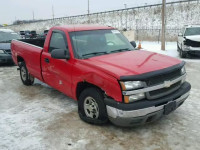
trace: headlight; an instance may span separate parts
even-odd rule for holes
[[[120,82],[121,86],[123,91],[128,90],[138,89],[144,87],[144,82],[138,81],[127,81],[125,82]]]
[[[143,88],[145,85],[145,83],[141,81],[127,81],[125,82],[120,82],[121,86],[123,91],[132,90]],[[145,93],[140,93],[131,95],[127,96],[124,96],[124,102],[127,103],[128,103],[144,99],[145,97]]]
[[[185,66],[183,66],[181,70],[181,74],[184,75],[186,72]]]
[[[0,50],[0,54],[4,54],[4,51],[2,50]]]
[[[124,102],[127,103],[133,102],[144,99],[145,97],[145,93],[140,93],[136,94],[128,96],[124,96]]]

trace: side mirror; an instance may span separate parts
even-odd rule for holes
[[[70,56],[67,50],[61,49],[54,49],[51,53],[51,57],[55,59],[68,59],[66,60],[70,59]]]
[[[137,46],[135,41],[131,41],[130,43],[135,49],[136,47]]]
[[[183,34],[181,33],[179,33],[178,36],[183,36]]]

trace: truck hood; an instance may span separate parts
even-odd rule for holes
[[[11,43],[0,43],[0,49],[10,49]]]
[[[140,50],[136,50],[134,51],[130,51],[118,53],[116,53],[94,57],[88,59],[82,60],[80,61],[86,65],[93,67],[106,73],[113,76],[119,80],[121,75],[122,76],[126,76],[143,74],[145,73],[163,69],[166,68],[179,64],[181,61],[175,58],[151,52]]]
[[[185,36],[185,38],[190,40],[193,41],[200,42],[200,35],[194,35],[192,36]]]

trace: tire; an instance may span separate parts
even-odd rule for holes
[[[28,71],[26,66],[25,62],[22,62],[20,65],[20,76],[23,84],[27,86],[29,86],[33,84],[34,82],[34,77],[31,76]]]
[[[181,49],[180,48],[179,54],[181,58],[186,58],[187,54],[187,52],[185,52]]]
[[[86,122],[92,124],[102,125],[106,123],[107,123],[108,119],[107,115],[106,106],[103,100],[104,100],[104,97],[102,93],[99,89],[91,87],[84,90],[83,91],[80,95],[78,103],[78,112],[81,119]],[[91,109],[93,110],[90,110]]]
[[[179,53],[180,50],[180,48],[177,41],[177,50]]]

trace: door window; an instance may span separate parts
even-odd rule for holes
[[[53,32],[52,35],[50,43],[49,52],[50,54],[52,50],[57,49],[62,49],[67,50],[67,43],[65,39],[65,38],[62,33],[58,32]]]

